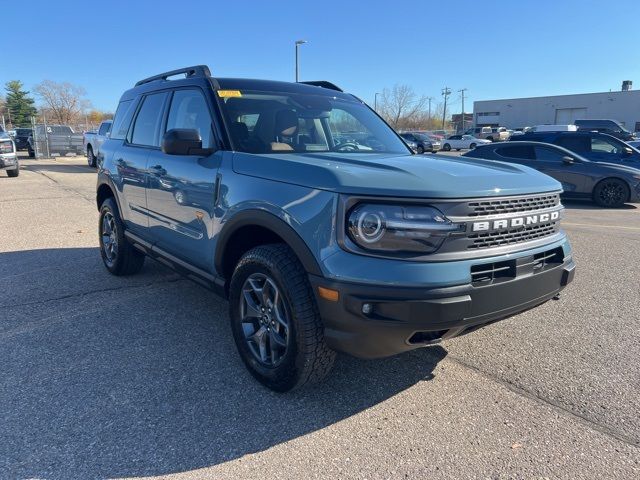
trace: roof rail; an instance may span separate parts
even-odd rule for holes
[[[192,66],[174,70],[163,73],[146,78],[137,82],[134,86],[139,86],[153,81],[162,80],[167,80],[169,77],[181,74],[185,74],[185,78],[196,77],[210,77],[211,75],[209,68],[205,65],[195,65],[197,66]]]
[[[321,80],[319,81],[307,81],[299,82],[299,83],[316,86],[328,89],[337,90],[335,91],[343,92],[343,90],[331,82]]]

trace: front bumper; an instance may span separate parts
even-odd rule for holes
[[[570,255],[562,258],[559,263],[536,270],[533,254],[529,263],[528,257],[520,257],[514,265],[514,277],[501,279],[485,285],[474,283],[453,286],[428,288],[393,286],[377,286],[336,281],[316,276],[310,276],[325,329],[325,337],[330,348],[363,358],[377,358],[389,356],[464,334],[493,322],[527,310],[543,303],[554,297],[573,280],[575,265]],[[339,291],[339,300],[335,302],[323,299],[318,294],[318,286]],[[364,304],[370,304],[370,313],[363,313]]]

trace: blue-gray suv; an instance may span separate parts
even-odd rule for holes
[[[380,117],[360,100],[326,81],[297,83],[212,77],[207,66],[195,66],[150,77],[122,95],[109,137],[100,149],[97,197],[101,256],[107,269],[116,276],[137,273],[148,255],[229,299],[232,332],[242,360],[259,381],[276,391],[287,391],[326,376],[338,351],[364,358],[385,357],[460,335],[533,307],[553,298],[573,279],[574,267],[570,245],[559,224],[563,214],[558,181],[527,167],[479,159],[441,157],[418,158]]]

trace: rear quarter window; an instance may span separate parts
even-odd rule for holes
[[[111,130],[111,134],[110,138],[123,140],[126,136],[130,125],[134,110],[134,100],[127,100],[125,101],[121,101],[118,106],[115,114]]]

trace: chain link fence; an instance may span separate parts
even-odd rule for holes
[[[69,156],[81,156],[85,155],[84,146],[84,132],[93,130],[98,127],[87,123],[80,125],[70,125],[50,124],[45,121],[39,124],[33,116],[30,127],[32,131],[28,143],[28,149],[29,157],[34,158],[53,158]]]

